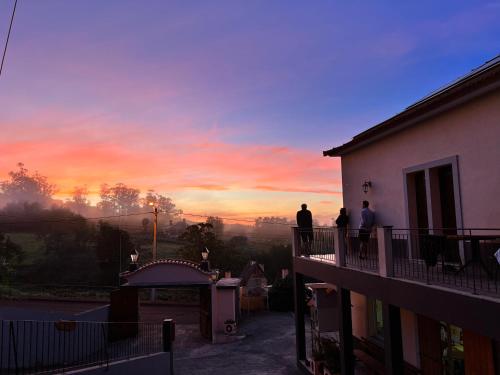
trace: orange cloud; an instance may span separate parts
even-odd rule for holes
[[[39,117],[15,122],[0,122],[2,129],[23,129],[22,134],[0,140],[2,155],[0,162],[0,181],[21,161],[31,170],[37,170],[59,186],[59,197],[64,198],[72,191],[73,187],[85,185],[97,196],[100,184],[121,182],[138,187],[143,191],[152,188],[162,193],[174,196],[181,194],[186,203],[194,205],[194,201],[198,198],[198,207],[203,204],[208,212],[228,202],[225,210],[235,212],[239,209],[250,213],[252,205],[267,206],[268,211],[276,210],[275,215],[295,208],[296,200],[313,201],[311,194],[323,198],[340,195],[340,165],[336,159],[322,157],[320,150],[311,150],[275,145],[251,144],[234,144],[225,140],[218,130],[199,131],[186,121],[180,127],[168,124],[149,130],[136,124],[121,123],[102,116],[92,116],[86,119],[73,121],[66,113],[48,112]],[[49,128],[45,124],[65,124],[73,122],[73,126],[60,125]],[[242,202],[243,195],[248,201]],[[190,199],[186,198],[193,191]],[[318,207],[322,205],[317,199]]]

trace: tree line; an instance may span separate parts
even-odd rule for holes
[[[119,272],[127,269],[131,252],[137,249],[141,252],[150,251],[151,235],[151,218],[140,216],[123,219],[121,228],[113,218],[89,221],[88,217],[100,217],[150,212],[153,206],[163,212],[162,222],[167,223],[160,231],[160,240],[173,241],[179,245],[179,257],[197,262],[201,260],[201,252],[206,246],[210,251],[212,267],[238,275],[251,259],[264,265],[268,279],[272,281],[282,268],[291,268],[291,248],[287,240],[290,234],[290,224],[286,218],[272,217],[258,218],[252,231],[242,225],[227,226],[220,217],[211,216],[201,223],[174,220],[182,213],[170,198],[151,190],[142,196],[140,190],[121,183],[101,185],[99,201],[93,206],[88,198],[89,194],[87,187],[75,187],[70,198],[62,202],[53,198],[58,188],[37,172],[31,172],[20,162],[16,170],[9,172],[7,180],[0,182],[0,275],[2,282],[11,281],[49,283],[54,281],[66,283],[79,282],[104,285],[117,285]],[[25,244],[30,238],[35,239],[37,245],[35,251]]]

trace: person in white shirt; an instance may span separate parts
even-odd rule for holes
[[[367,257],[369,239],[375,222],[375,215],[373,211],[369,209],[369,201],[364,200],[362,204],[361,217],[359,228],[360,251],[359,256],[361,260]]]

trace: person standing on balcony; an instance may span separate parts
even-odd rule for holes
[[[309,257],[311,250],[311,244],[313,240],[313,224],[312,213],[307,208],[307,204],[301,204],[301,210],[297,212],[296,218],[297,224],[299,231],[302,244],[302,254]]]
[[[346,208],[340,208],[340,212],[339,215],[335,221],[336,224],[339,231],[344,238],[344,242],[347,247],[347,251],[349,255],[351,253],[351,249],[348,236],[348,232],[347,228],[348,226],[349,218],[347,214]]]
[[[374,211],[370,210],[368,201],[364,200],[362,203],[361,218],[359,228],[360,251],[359,256],[361,260],[367,257],[369,240],[370,240],[370,236],[375,220],[375,216]]]
[[[340,208],[340,212],[335,222],[337,226],[337,228],[341,228],[345,230],[347,227],[349,218],[348,217],[347,213],[346,208]]]

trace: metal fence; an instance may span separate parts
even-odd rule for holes
[[[109,362],[121,359],[125,359],[160,352],[162,351],[162,323],[141,323],[70,321],[25,321],[3,320],[0,327],[0,374],[45,374],[60,373],[65,371],[94,365],[103,366],[108,366]]]
[[[293,229],[296,252],[295,256],[304,256],[331,261],[335,261],[334,236],[333,228],[318,228],[304,229],[295,227]]]
[[[365,234],[361,230],[361,237],[359,229],[348,229],[345,244],[345,260],[346,266],[372,272],[378,272],[379,267],[378,260],[378,243],[375,230]]]
[[[392,235],[392,245],[394,276],[407,279],[425,282],[429,284],[441,285],[458,289],[471,291],[477,294],[496,295],[500,294],[500,265],[494,255],[496,251],[500,249],[500,229],[394,229]]]

